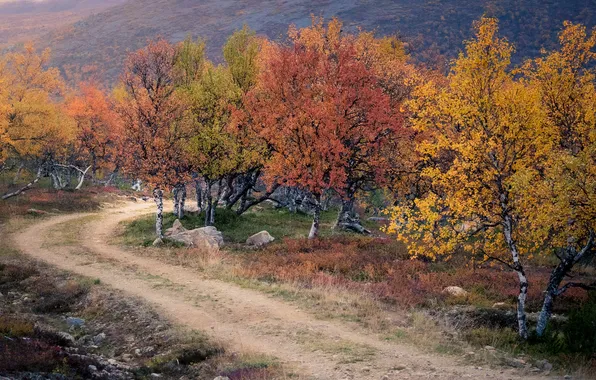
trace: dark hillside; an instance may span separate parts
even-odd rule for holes
[[[503,34],[517,45],[516,60],[537,55],[542,47],[550,47],[556,43],[556,35],[565,19],[583,23],[590,27],[596,26],[596,0],[570,0],[566,1],[544,0],[346,0],[339,1],[321,0],[130,0],[124,4],[115,6],[77,22],[74,26],[56,30],[40,40],[41,45],[52,47],[56,64],[76,69],[94,62],[103,70],[102,77],[112,81],[118,76],[123,58],[127,52],[143,46],[147,39],[160,35],[175,41],[183,39],[186,34],[200,35],[207,39],[209,56],[218,61],[220,48],[228,35],[245,23],[258,32],[271,38],[282,38],[291,22],[303,27],[309,23],[311,14],[327,17],[337,16],[345,22],[346,28],[362,27],[367,30],[376,29],[379,34],[398,34],[408,41],[415,57],[427,60],[438,53],[453,58],[461,47],[461,41],[470,37],[471,22],[484,14],[499,17]]]

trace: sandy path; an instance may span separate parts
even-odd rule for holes
[[[58,267],[81,275],[99,279],[104,283],[150,302],[162,313],[180,325],[203,331],[233,350],[258,352],[276,357],[288,368],[292,368],[304,378],[327,379],[417,379],[433,378],[448,379],[473,378],[512,379],[533,377],[511,369],[494,370],[457,363],[457,358],[424,353],[408,345],[383,341],[378,337],[352,324],[346,324],[336,321],[322,321],[290,304],[266,296],[256,291],[241,288],[236,285],[204,278],[200,273],[180,266],[170,265],[155,259],[135,255],[121,248],[106,243],[120,222],[151,211],[152,203],[140,203],[103,211],[91,220],[83,218],[94,214],[77,214],[52,217],[13,235],[15,246],[28,255]],[[75,246],[50,245],[45,242],[51,241],[51,231],[60,224],[77,220],[87,224],[79,244]]]

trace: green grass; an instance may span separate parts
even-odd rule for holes
[[[285,209],[276,209],[272,207],[260,207],[256,212],[250,211],[242,215],[237,215],[234,211],[221,208],[216,209],[215,226],[222,233],[227,243],[243,243],[250,236],[261,231],[266,230],[279,241],[286,237],[295,238],[307,236],[311,226],[312,216],[298,213],[294,214]],[[149,245],[155,240],[155,219],[153,215],[148,215],[132,221],[124,222],[124,230],[120,237],[126,245]],[[323,236],[333,234],[332,228],[337,214],[337,210],[330,210],[322,213],[320,234]],[[187,215],[181,221],[185,228],[192,229],[204,227],[204,212],[197,216]],[[176,219],[173,213],[166,213],[164,217],[164,229],[170,228]]]

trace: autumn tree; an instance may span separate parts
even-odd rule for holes
[[[196,73],[192,79],[187,81],[185,85],[179,87],[180,92],[188,102],[192,116],[192,135],[186,145],[185,151],[194,172],[202,176],[206,185],[205,194],[205,225],[214,224],[216,205],[220,199],[224,199],[230,208],[253,186],[245,184],[244,178],[254,178],[251,172],[258,171],[259,164],[253,148],[254,143],[242,138],[242,131],[235,128],[230,128],[231,109],[242,109],[242,94],[253,86],[256,69],[256,56],[258,52],[258,44],[253,33],[246,27],[231,36],[224,47],[224,56],[226,64],[217,66],[205,59],[201,41],[195,42],[187,40],[179,47],[186,57],[195,56],[191,60],[195,62],[202,62],[202,71]],[[217,188],[216,194],[212,193]]]
[[[97,179],[98,169],[111,169],[116,172],[119,164],[118,140],[120,133],[117,115],[109,99],[105,93],[97,84],[89,83],[82,83],[79,87],[79,92],[68,99],[66,103],[66,112],[76,123],[75,153],[78,159],[82,161],[90,168],[93,180]]]
[[[402,149],[401,143],[409,139],[403,138],[408,134],[403,126],[403,102],[408,96],[410,89],[407,78],[413,78],[415,73],[412,66],[406,64],[407,56],[401,42],[395,37],[375,38],[373,33],[361,31],[356,35],[342,33],[343,24],[338,20],[333,18],[326,27],[321,18],[313,18],[312,27],[301,29],[290,28],[290,39],[296,43],[318,51],[325,56],[328,62],[336,61],[337,72],[325,79],[330,87],[336,87],[333,101],[338,109],[337,113],[341,127],[346,133],[339,142],[346,151],[345,183],[342,189],[335,189],[342,199],[342,203],[335,228],[362,232],[368,232],[360,223],[358,214],[355,210],[356,193],[363,190],[369,191],[385,185],[389,170],[400,165]],[[346,48],[351,49],[349,57],[342,55]],[[356,68],[361,71],[354,71],[350,79],[348,71]],[[340,61],[337,57],[345,58],[346,62]],[[380,99],[382,103],[374,105]]]
[[[161,38],[149,43],[147,47],[132,54],[128,57],[122,79],[125,95],[117,109],[124,126],[122,147],[124,172],[153,186],[153,195],[157,206],[156,221],[156,232],[158,240],[163,237],[163,192],[180,183],[184,183],[188,176],[187,164],[181,144],[188,135],[185,104],[175,90],[174,75],[175,47]]]
[[[290,46],[271,45],[267,48],[257,87],[250,92],[245,105],[250,116],[250,124],[259,136],[265,140],[272,151],[271,159],[266,163],[265,170],[270,183],[303,188],[313,195],[314,218],[309,238],[318,236],[321,207],[321,197],[325,191],[334,190],[350,202],[358,187],[364,173],[371,171],[378,175],[385,163],[375,154],[388,136],[401,133],[401,119],[390,105],[390,99],[380,86],[375,73],[360,60],[354,36],[340,34],[341,24],[334,20],[323,33],[320,23],[302,30],[290,29]]]
[[[31,44],[27,44],[23,50],[7,54],[0,59],[0,81],[2,85],[0,92],[1,103],[0,110],[0,164],[12,159],[22,164],[29,162],[34,166],[37,172],[35,179],[25,187],[5,195],[3,199],[16,195],[32,186],[44,175],[54,174],[55,164],[64,154],[64,148],[74,137],[74,127],[64,115],[60,102],[56,100],[64,88],[58,69],[47,67],[50,56],[49,50],[38,53]]]
[[[527,175],[533,172],[535,163],[543,160],[550,148],[551,137],[543,127],[537,90],[516,79],[509,69],[513,47],[504,39],[498,37],[497,19],[484,18],[475,24],[476,38],[465,43],[465,52],[460,54],[451,71],[446,89],[427,82],[418,87],[412,104],[414,128],[425,133],[426,138],[416,149],[430,163],[420,174],[428,184],[427,192],[414,200],[404,200],[393,210],[391,223],[388,230],[407,243],[413,256],[448,257],[462,248],[478,257],[503,263],[517,274],[519,282],[517,313],[519,336],[528,338],[525,308],[529,285],[522,258],[532,253],[534,242],[519,223],[524,217],[525,192],[520,187]]]
[[[531,84],[538,88],[544,117],[544,128],[549,130],[554,142],[547,157],[532,175],[528,175],[520,188],[526,192],[525,217],[527,230],[531,232],[536,242],[542,242],[540,252],[547,255],[555,254],[560,263],[553,269],[545,292],[545,296],[536,331],[538,336],[543,336],[551,315],[554,301],[571,287],[595,289],[596,285],[575,281],[564,281],[577,263],[593,258],[596,252],[594,242],[596,231],[596,98],[594,65],[596,61],[596,30],[588,36],[584,26],[565,22],[565,27],[559,36],[561,48],[527,64],[524,70]]]

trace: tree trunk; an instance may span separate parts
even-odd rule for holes
[[[320,217],[321,211],[320,198],[320,194],[316,194],[318,195],[315,195],[315,199],[314,212],[312,225],[309,234],[308,239],[311,240],[317,238],[319,233]]]
[[[178,193],[178,209],[177,218],[181,220],[184,216],[184,211],[186,198],[187,194],[186,187],[184,184],[181,184]]]
[[[158,239],[163,239],[163,190],[156,188],[153,192],[154,200],[156,204],[156,221],[155,225],[156,229],[156,234]]]
[[[237,215],[241,215],[252,207],[261,203],[269,199],[274,192],[278,189],[280,185],[276,183],[260,197],[253,200],[249,202],[244,197],[240,206],[236,212]]]
[[[76,190],[80,190],[82,187],[87,173],[91,168],[93,166],[88,166],[84,171],[80,172],[79,182],[75,189]]]
[[[513,268],[518,275],[519,283],[519,289],[517,309],[518,329],[518,333],[521,338],[525,340],[528,339],[527,319],[525,309],[525,305],[527,297],[529,284],[523,267],[520,261],[519,253],[515,242],[513,238],[513,223],[511,215],[507,214],[504,216],[503,227],[503,231],[508,248],[509,247],[513,262]]]
[[[177,185],[173,188],[172,192],[173,196],[173,212],[176,217],[178,217],[179,211],[178,209],[179,205],[179,185]]]
[[[594,235],[592,232],[586,244],[579,252],[572,246],[568,247],[564,258],[561,258],[559,263],[551,273],[545,294],[541,311],[538,318],[536,332],[537,336],[542,337],[547,327],[549,321],[552,315],[553,306],[555,299],[566,291],[567,286],[560,288],[561,283],[567,274],[572,270],[573,266],[587,255],[592,252],[592,248],[594,239]]]
[[[371,232],[362,226],[359,216],[355,210],[354,199],[354,193],[350,191],[351,192],[347,192],[346,197],[342,198],[342,206],[340,209],[336,223],[334,228],[337,230],[353,231],[362,234],[370,234]]]
[[[212,226],[212,209],[213,205],[212,198],[213,198],[212,193],[212,188],[213,182],[210,180],[206,180],[206,187],[205,198],[206,202],[205,213],[205,226]]]
[[[2,200],[5,200],[18,195],[34,186],[40,179],[42,174],[42,167],[41,165],[38,169],[35,179],[23,187],[13,192],[9,193],[6,194],[2,196]]]
[[[197,178],[195,181],[195,185],[196,199],[197,207],[200,213],[203,207],[202,202],[203,202],[202,197],[202,190],[200,180]]]

